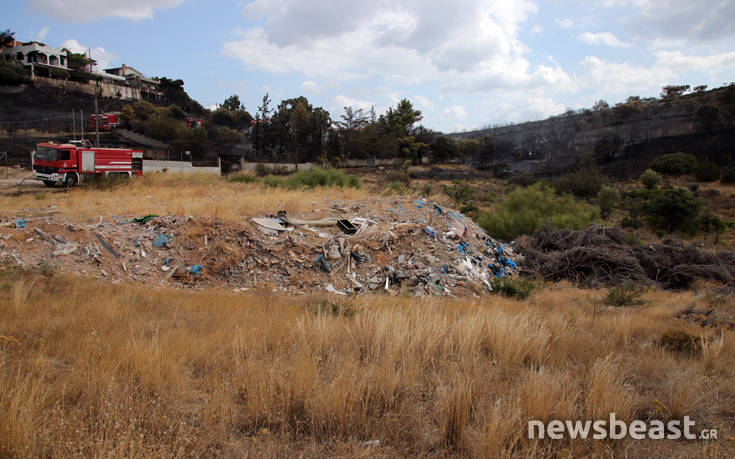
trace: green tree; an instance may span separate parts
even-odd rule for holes
[[[245,111],[245,106],[241,102],[239,96],[235,94],[233,94],[225,100],[221,106],[224,109],[233,111],[240,110]]]
[[[702,206],[701,201],[693,196],[689,190],[677,188],[667,188],[650,192],[651,196],[645,203],[645,208],[649,224],[654,228],[670,232],[679,230],[688,233],[692,233],[696,231],[697,218]]]
[[[7,30],[0,32],[0,47],[2,47],[8,45],[14,41],[14,38],[15,32],[13,32],[9,29],[5,29]]]
[[[446,136],[440,135],[435,137],[434,141],[430,145],[434,161],[439,162],[445,162],[457,156],[458,148],[455,140]]]
[[[662,99],[666,100],[670,100],[675,99],[679,97],[684,93],[690,89],[690,85],[668,85],[663,87],[660,95]]]

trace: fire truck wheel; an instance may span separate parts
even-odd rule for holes
[[[68,173],[65,178],[64,182],[63,183],[64,187],[72,187],[76,185],[77,183],[77,179],[76,174],[72,173]]]
[[[44,185],[48,187],[52,187],[54,186],[56,182],[48,180],[43,180]]]

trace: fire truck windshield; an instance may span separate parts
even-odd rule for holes
[[[44,147],[37,147],[35,157],[37,159],[49,161],[58,161],[59,156],[58,154],[58,150],[54,148]]]

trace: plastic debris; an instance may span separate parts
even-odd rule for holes
[[[325,259],[323,254],[319,254],[314,261],[314,265],[318,268],[326,272],[330,272],[331,270],[331,265],[327,263]]]
[[[153,245],[159,248],[162,248],[167,245],[170,241],[169,237],[165,234],[161,234],[153,241]]]
[[[197,264],[187,268],[187,270],[188,272],[193,274],[198,275],[203,268],[203,265],[199,264]]]
[[[120,258],[120,256],[110,245],[110,244],[105,241],[99,234],[100,233],[94,233],[96,237],[105,249],[109,252],[116,258]]]
[[[147,223],[153,219],[154,218],[159,216],[154,214],[150,214],[145,216],[137,218],[132,219],[131,222],[134,222],[143,225]]]
[[[22,218],[18,218],[15,222],[16,228],[17,228],[21,229],[26,228],[28,222],[26,219]]]
[[[329,292],[334,294],[343,295],[347,295],[347,293],[340,291],[338,291],[331,283],[327,285],[325,289]]]

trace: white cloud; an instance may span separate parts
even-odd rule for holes
[[[435,104],[429,100],[429,99],[422,95],[417,95],[411,99],[416,107],[423,111],[433,111],[435,108]]]
[[[566,29],[570,28],[574,26],[574,21],[568,18],[560,18],[555,21],[559,26]]]
[[[464,106],[458,105],[454,105],[444,109],[442,113],[443,113],[444,117],[453,120],[460,120],[468,118],[468,113]]]
[[[37,40],[42,41],[44,40],[49,30],[50,29],[46,26],[45,26],[41,28],[37,34],[36,37]]]
[[[566,74],[560,69],[533,68],[524,55],[529,51],[519,38],[520,25],[537,10],[535,2],[528,0],[458,0],[450,9],[440,0],[405,0],[350,3],[333,0],[315,3],[304,0],[278,1],[256,0],[244,7],[244,15],[251,20],[258,19],[264,25],[237,32],[237,38],[224,44],[221,54],[241,60],[248,67],[275,73],[298,73],[311,79],[330,78],[342,81],[357,81],[376,78],[392,84],[420,84],[433,81],[462,80],[473,82],[472,88],[484,90],[495,85],[505,86],[554,84]]]
[[[586,71],[580,82],[582,86],[590,89],[603,87],[608,96],[617,95],[623,97],[632,94],[637,91],[655,91],[666,85],[675,83],[689,72],[694,71],[701,72],[712,76],[735,71],[735,52],[731,52],[700,56],[686,55],[679,51],[660,51],[653,53],[656,59],[650,66],[638,65],[625,62],[619,63],[606,61],[595,56],[588,56],[581,62]]]
[[[317,92],[319,88],[317,83],[312,80],[308,80],[303,82],[300,86],[301,91],[308,93],[313,93]]]
[[[30,0],[27,6],[30,10],[40,12],[59,19],[71,22],[87,22],[105,18],[118,17],[133,20],[152,19],[155,11],[175,7],[181,4],[184,0],[129,0],[113,2],[104,2],[96,0]]]
[[[343,107],[352,107],[357,109],[360,108],[368,112],[374,104],[368,101],[360,100],[340,94],[334,98],[334,102],[335,106],[340,108],[336,112],[342,112]]]
[[[601,32],[597,33],[585,32],[578,37],[582,42],[593,45],[598,45],[602,44],[613,47],[629,47],[632,46],[628,43],[623,42],[619,39],[613,34],[609,32]]]
[[[735,23],[732,19],[735,15],[735,3],[730,0],[704,0],[696,2],[689,0],[599,0],[606,6],[633,6],[638,11],[623,21],[636,32],[641,35],[657,38],[682,38],[694,41],[715,41],[724,39],[735,35]]]
[[[101,72],[105,69],[111,67],[111,62],[119,57],[115,54],[108,51],[101,47],[97,47],[91,48],[80,43],[75,39],[67,39],[61,44],[61,48],[66,48],[76,53],[84,53],[86,54],[89,49],[91,56],[91,58],[98,62],[94,72]]]
[[[539,35],[543,32],[543,27],[542,27],[538,25],[534,25],[529,32],[529,35],[532,37]]]

